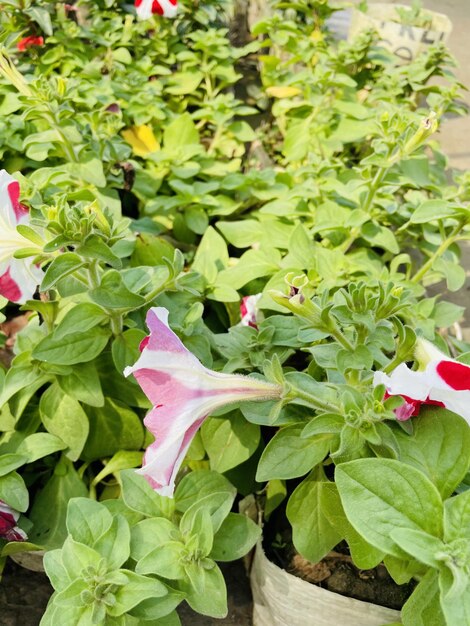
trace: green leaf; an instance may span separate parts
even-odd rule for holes
[[[112,523],[108,529],[94,542],[93,546],[106,560],[109,569],[113,570],[122,566],[129,557],[130,553],[130,530],[129,525],[125,518],[121,515],[117,515],[112,518]]]
[[[134,468],[139,467],[142,463],[143,452],[139,451],[134,451],[118,450],[106,464],[104,468],[95,476],[91,484],[95,486],[100,482],[110,475],[117,473],[124,469]]]
[[[401,614],[403,626],[446,626],[446,623],[439,602],[439,591],[437,573],[433,570],[429,570],[419,583],[404,605]],[[458,626],[456,621],[455,626]],[[447,623],[448,626],[452,623]]]
[[[217,232],[213,227],[209,226],[206,230],[198,246],[192,267],[192,269],[205,277],[209,284],[214,282],[219,271],[220,271],[228,266],[229,258],[226,242]]]
[[[98,325],[109,320],[109,317],[102,308],[92,303],[77,303],[72,309],[67,312],[55,330],[54,335],[57,341],[71,334],[84,333]]]
[[[224,491],[214,492],[199,499],[195,502],[186,510],[184,515],[188,517],[196,514],[197,511],[202,508],[207,508],[209,513],[214,533],[218,531],[222,523],[230,511],[234,500],[234,496],[231,492]]]
[[[180,531],[184,539],[188,554],[197,559],[208,556],[212,548],[213,542],[213,534],[210,512],[207,508],[202,507],[194,509],[192,507],[185,512],[180,522]]]
[[[55,452],[62,450],[67,447],[67,444],[58,436],[49,433],[37,432],[26,437],[17,448],[17,452],[27,457],[27,462],[32,463],[35,461]]]
[[[145,304],[145,299],[141,296],[130,291],[125,285],[121,275],[117,270],[108,270],[103,276],[99,287],[95,288],[90,291],[90,296],[95,303],[108,309],[130,309],[137,308]]]
[[[214,471],[208,470],[198,470],[184,476],[176,488],[174,497],[176,508],[179,512],[184,512],[193,505],[197,503],[203,498],[216,492],[219,493],[223,492],[229,495],[234,500],[236,494],[236,490],[230,482],[225,477]]]
[[[136,474],[135,470],[122,470],[120,474],[122,485],[122,496],[124,501],[129,508],[142,514],[148,517],[157,517],[164,516],[168,506],[172,501],[168,498],[161,496],[154,491],[142,475]]]
[[[199,134],[195,125],[189,113],[184,113],[177,116],[172,122],[165,126],[163,137],[163,143],[166,150],[177,150],[184,146],[195,144],[199,144]]]
[[[30,6],[22,11],[30,17],[33,22],[36,22],[46,35],[51,36],[53,32],[51,19],[49,11],[45,8]]]
[[[53,259],[53,260],[48,267],[45,274],[40,287],[40,291],[43,292],[52,288],[58,281],[74,272],[84,265],[84,261],[77,254],[70,252],[65,252]]]
[[[211,470],[223,473],[241,464],[253,455],[257,448],[260,440],[260,429],[258,425],[248,423],[240,412],[232,412],[221,417],[210,417],[203,424],[201,431],[203,443],[209,457]]]
[[[87,589],[87,583],[83,580],[77,578],[71,582],[68,586],[57,593],[54,598],[54,602],[59,608],[74,606],[82,604],[80,601],[82,592]]]
[[[83,257],[95,259],[109,265],[114,268],[119,269],[122,267],[122,261],[100,237],[96,235],[91,235],[76,248],[76,252]]]
[[[393,254],[397,254],[401,251],[394,234],[390,229],[372,222],[368,222],[361,227],[361,236],[373,246],[379,246]]]
[[[114,594],[115,602],[113,605],[107,607],[107,611],[109,615],[116,616],[123,615],[135,607],[141,602],[147,599],[157,597],[163,597],[167,594],[167,590],[164,584],[158,580],[144,576],[138,574],[129,570],[120,570],[127,578],[126,584],[119,586],[117,590]]]
[[[308,152],[310,144],[310,130],[311,122],[310,118],[305,118],[307,119],[293,120],[290,124],[284,139],[283,153],[289,163],[299,161],[305,158]]]
[[[328,512],[336,509],[339,498],[334,483],[315,480],[313,476],[309,476],[294,490],[287,505],[287,517],[292,526],[294,546],[301,555],[314,563],[318,562],[343,538],[331,521]]]
[[[411,217],[411,223],[428,223],[437,220],[458,215],[457,214],[456,205],[443,199],[434,199],[430,200],[427,200],[419,205]]]
[[[58,437],[67,444],[68,448],[67,456],[72,460],[77,460],[82,452],[89,433],[89,423],[88,418],[78,401],[64,393],[57,384],[52,384],[41,397],[39,405],[39,409],[41,420],[48,432]]]
[[[395,433],[399,444],[401,461],[411,465],[425,473],[438,489],[443,499],[448,498],[463,479],[470,468],[470,457],[467,452],[470,448],[470,430],[465,420],[461,417],[445,409],[427,407],[420,415],[413,420],[413,431],[411,435],[397,429]]]
[[[391,530],[398,528],[405,528],[422,531],[438,537],[442,535],[442,522],[443,510],[442,501],[436,488],[423,473],[410,466],[395,460],[370,458],[356,460],[336,466],[335,477],[342,503],[347,516],[352,525],[367,541],[380,550],[400,558],[404,558],[404,554],[391,537]]]
[[[174,247],[164,239],[155,235],[143,232],[140,232],[135,242],[135,247],[131,257],[131,266],[135,267],[144,266],[150,266],[154,267],[163,264],[163,258],[172,259],[174,254]]]
[[[29,494],[23,479],[17,472],[13,471],[0,477],[0,500],[5,501],[11,508],[23,513],[28,509],[29,503]]]
[[[199,593],[189,586],[183,588],[188,595],[186,599],[191,608],[199,613],[213,617],[222,618],[227,615],[227,593],[224,578],[219,568],[215,565],[212,569],[206,569],[200,565],[198,569],[199,586],[203,590]]]
[[[277,479],[273,479],[268,482],[266,486],[266,499],[264,507],[264,515],[267,520],[271,514],[283,501],[287,495],[287,490],[286,486],[285,481]]]
[[[57,382],[63,392],[79,401],[94,407],[102,407],[104,404],[104,398],[99,377],[98,372],[94,363],[89,362],[82,364],[77,364],[72,367],[70,372],[63,376],[57,376]]]
[[[331,438],[329,435],[317,435],[311,438],[301,437],[303,425],[295,425],[280,429],[269,442],[262,454],[255,479],[260,482],[273,479],[288,479],[303,476],[324,459],[329,450]]]
[[[144,620],[151,621],[152,626],[182,626],[177,613],[174,610],[182,601],[185,597],[184,593],[167,587],[168,592],[165,596],[157,598],[150,598],[140,603],[128,612],[132,616]]]
[[[451,574],[449,570],[445,569],[441,569],[439,576],[440,598],[441,608],[444,614],[447,625],[470,624],[470,584],[467,570],[460,570],[460,579],[458,582],[459,590],[457,593],[453,588],[456,582],[455,575],[455,571]]]
[[[90,547],[82,543],[74,541],[69,535],[64,542],[61,553],[62,562],[69,577],[73,580],[82,576],[82,571],[90,566],[96,567],[100,561],[100,557],[99,553]]]
[[[128,329],[114,339],[112,346],[112,355],[114,363],[118,372],[122,373],[125,367],[135,363],[140,355],[139,346],[141,342],[148,334],[139,329]]]
[[[421,531],[404,528],[399,528],[391,531],[391,538],[396,544],[406,552],[424,564],[439,570],[440,564],[435,556],[438,552],[442,552],[445,544],[439,539]]]
[[[0,406],[2,406],[7,402],[19,391],[27,387],[33,394],[39,387],[49,380],[49,376],[42,373],[37,366],[31,364],[31,352],[24,352],[14,359],[10,368],[6,373],[0,396]]]
[[[104,506],[97,502],[88,498],[72,498],[68,504],[66,523],[68,532],[75,541],[92,546],[95,541],[109,529],[113,521],[112,515]]]
[[[184,544],[176,541],[172,541],[160,545],[156,548],[141,558],[136,565],[136,572],[140,574],[154,574],[172,580],[176,580],[184,578],[184,571],[182,559],[186,552]]]
[[[106,187],[106,178],[104,174],[103,165],[102,161],[100,159],[91,157],[84,161],[77,163],[69,163],[70,172],[73,177],[77,179],[80,179],[86,183],[90,183],[99,188]]]
[[[66,520],[67,504],[74,497],[88,497],[88,490],[71,463],[63,456],[56,466],[52,476],[41,491],[37,494],[31,511],[28,515],[33,523],[33,528],[29,535],[29,540],[50,549],[61,546],[67,536]]]
[[[250,551],[257,542],[261,536],[261,528],[245,515],[230,512],[215,535],[210,558],[219,561],[230,561],[238,559],[244,556]]]
[[[162,517],[152,517],[141,521],[131,529],[131,555],[134,560],[138,561],[151,552],[162,545],[167,543],[182,540],[178,529],[172,521]]]
[[[139,450],[143,447],[145,434],[142,423],[137,414],[122,402],[106,398],[103,407],[86,407],[86,411],[89,421],[89,434],[82,455],[83,460],[93,460],[114,455],[119,450]]]
[[[470,538],[470,489],[461,494],[448,499],[444,504],[444,535],[447,542],[462,538]]]
[[[67,572],[62,562],[60,549],[56,549],[54,550],[50,550],[45,553],[43,559],[44,569],[52,585],[56,591],[60,591],[66,588],[72,581]]]
[[[190,71],[175,72],[169,79],[169,86],[166,87],[165,91],[173,95],[182,95],[193,94],[196,90],[204,77],[204,73],[200,71],[196,71],[194,68]]]
[[[111,333],[106,329],[95,327],[84,333],[70,333],[64,337],[56,338],[54,333],[45,337],[34,349],[32,354],[33,358],[50,363],[61,365],[71,365],[91,361],[102,352],[107,344]]]
[[[27,457],[23,456],[19,454],[4,454],[0,456],[0,477],[1,477],[9,473],[23,465],[28,461]]]

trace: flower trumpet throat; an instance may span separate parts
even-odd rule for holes
[[[208,369],[187,349],[168,325],[168,311],[160,306],[149,310],[146,321],[151,332],[140,345],[141,354],[134,366],[124,369],[125,376],[133,374],[153,406],[143,423],[156,439],[147,449],[144,458],[143,466],[138,472],[144,475],[153,488],[162,495],[173,496],[176,476],[193,438],[205,419],[217,409],[236,402],[254,400],[267,400],[279,398],[282,392],[281,387],[252,377],[216,372]]]

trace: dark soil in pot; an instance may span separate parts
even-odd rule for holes
[[[263,545],[267,558],[289,573],[327,590],[349,597],[376,604],[393,609],[400,610],[403,605],[411,594],[416,585],[415,581],[402,585],[396,584],[383,564],[369,570],[360,570],[353,563],[346,543],[342,542],[319,563],[312,563],[300,555],[293,546],[291,529],[281,512],[265,526]]]
[[[0,626],[38,626],[50,596],[53,590],[45,574],[26,570],[9,560],[0,580]],[[250,586],[242,561],[237,561],[230,563],[222,563],[221,568],[227,583],[228,597],[228,616],[222,620],[195,614],[185,602],[177,609],[181,619],[182,626],[251,626],[252,604]],[[73,626],[68,623],[63,626]]]

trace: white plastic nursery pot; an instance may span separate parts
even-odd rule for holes
[[[400,612],[370,603],[346,597],[319,587],[292,575],[268,560],[260,543],[256,547],[250,575],[254,606],[253,613],[253,626],[382,626],[400,621]]]
[[[347,40],[351,41],[361,32],[372,27],[379,32],[381,45],[396,55],[399,63],[408,63],[415,59],[421,52],[425,51],[432,45],[439,42],[446,42],[452,30],[452,24],[449,18],[444,14],[427,10],[424,12],[432,18],[432,23],[428,29],[400,24],[392,20],[397,18],[396,8],[410,8],[400,4],[376,3],[369,5],[367,14],[354,8]]]

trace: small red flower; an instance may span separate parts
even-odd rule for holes
[[[32,47],[37,46],[44,46],[44,38],[41,36],[34,36],[32,35],[21,39],[17,44],[17,49],[22,52]]]

